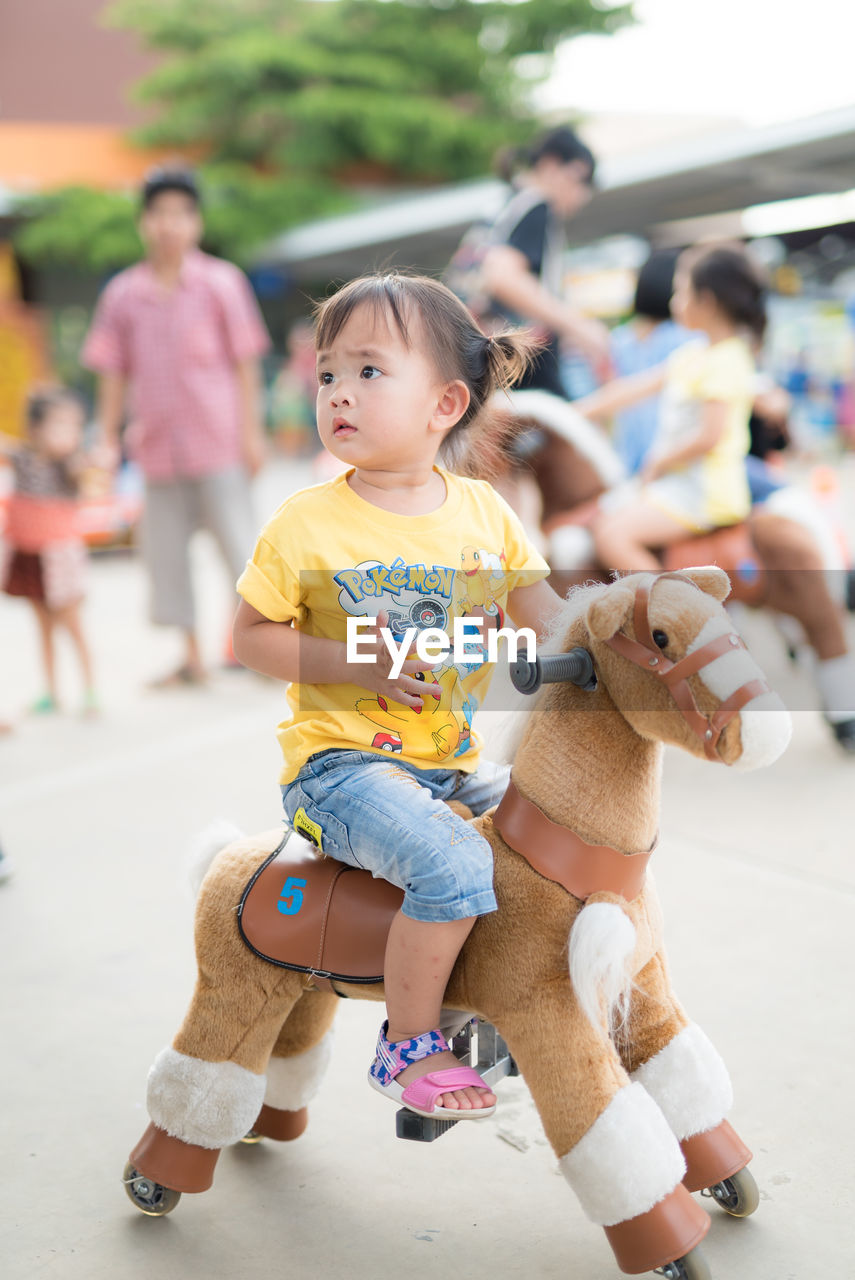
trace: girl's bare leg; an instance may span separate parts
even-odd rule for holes
[[[71,638],[79,660],[87,693],[94,690],[94,681],[91,654],[83,630],[79,603],[74,603],[57,612],[55,616],[57,622],[65,627]]]
[[[385,954],[385,987],[388,1024],[387,1039],[392,1042],[407,1040],[437,1028],[446,986],[458,955],[475,922],[475,917],[441,923],[417,921],[398,912],[391,926]],[[443,1094],[437,1104],[450,1109],[475,1109],[494,1106],[496,1098],[489,1090],[470,1087]],[[431,1056],[407,1067],[396,1079],[403,1086],[426,1074],[460,1066],[457,1059],[451,1051]]]
[[[661,569],[661,563],[651,548],[661,548],[686,537],[688,533],[686,527],[655,507],[643,501],[639,501],[600,516],[592,530],[594,536],[598,560],[604,568],[623,572],[654,571]]]
[[[57,694],[54,633],[56,618],[41,601],[32,601],[38,622],[46,687],[47,694],[53,703],[57,703]]]

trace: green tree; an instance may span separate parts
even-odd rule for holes
[[[373,183],[414,186],[473,177],[485,172],[497,147],[527,138],[535,127],[530,101],[532,87],[548,74],[557,42],[585,32],[609,32],[632,19],[630,3],[614,6],[603,0],[247,0],[114,0],[106,20],[134,30],[161,57],[158,67],[137,86],[137,97],[149,110],[149,123],[134,135],[140,143],[180,149],[205,157],[201,169],[206,191],[207,244],[241,260],[264,238],[288,226],[357,200],[359,187]],[[91,266],[120,265],[138,255],[129,200],[78,191],[61,192],[37,204],[18,241],[22,252],[32,258],[83,262]]]

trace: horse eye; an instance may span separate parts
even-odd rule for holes
[[[653,639],[658,648],[665,649],[669,643],[669,639],[666,633],[658,629],[652,632]]]

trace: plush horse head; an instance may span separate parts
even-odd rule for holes
[[[562,681],[560,651],[574,650],[582,668],[581,691],[570,695],[573,710],[617,713],[633,733],[644,740],[675,744],[696,755],[748,770],[772,763],[784,751],[790,736],[790,719],[779,697],[769,689],[757,664],[745,648],[722,604],[729,591],[729,580],[723,570],[712,566],[672,573],[627,575],[603,586],[590,586],[571,593],[566,615],[559,617],[543,667],[545,682]],[[562,694],[556,691],[544,700],[544,707],[560,705]],[[581,652],[590,656],[586,667]]]

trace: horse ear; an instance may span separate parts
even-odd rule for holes
[[[703,591],[721,602],[725,600],[730,593],[731,587],[729,578],[724,570],[714,565],[693,567],[682,570],[681,573],[690,579]]]
[[[586,622],[591,636],[596,639],[608,639],[617,632],[633,607],[635,595],[633,587],[623,587],[619,579],[611,585],[592,602],[587,611]]]

